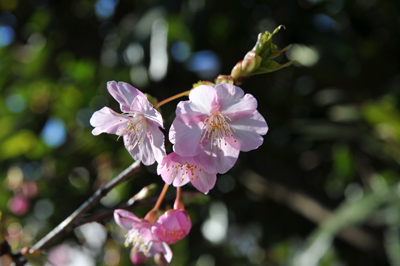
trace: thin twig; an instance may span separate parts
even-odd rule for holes
[[[98,189],[95,193],[76,210],[68,217],[50,232],[32,247],[33,250],[44,249],[50,245],[54,241],[58,239],[64,235],[70,232],[74,227],[74,222],[90,209],[96,204],[100,201],[100,199],[107,195],[109,191],[118,185],[131,177],[131,176],[139,171],[140,161],[136,161],[127,168],[103,187]]]
[[[112,209],[106,211],[102,213],[92,215],[88,217],[83,217],[75,222],[74,224],[74,228],[82,225],[85,224],[93,222],[100,222],[108,218],[113,216],[115,210],[118,209],[127,209],[131,210],[136,208],[140,206],[152,205],[156,202],[156,198],[151,198],[153,199],[136,201],[132,204],[124,204]]]
[[[131,211],[139,207],[144,206],[156,204],[157,198],[150,198],[152,199],[138,200],[133,202],[120,205],[114,208],[98,214],[94,214],[88,217],[83,217],[75,221],[73,228],[89,223],[94,222],[100,222],[104,220],[113,216],[115,209],[125,209]],[[186,200],[192,200],[203,196],[205,195],[198,192],[182,192],[182,197]],[[166,203],[171,204],[174,202],[175,196],[173,195],[166,195],[164,201]]]

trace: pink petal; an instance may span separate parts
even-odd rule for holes
[[[162,253],[166,261],[169,263],[171,262],[173,255],[172,251],[168,245],[164,242],[162,242],[163,247],[163,251]]]
[[[163,159],[160,164],[160,161],[157,167],[157,174],[161,176],[165,183],[170,184],[173,182],[174,177],[170,176],[173,175],[169,173],[168,168],[174,163],[171,161],[171,157],[175,155],[175,153],[171,153],[164,157]]]
[[[194,111],[205,114],[210,115],[212,110],[214,109],[218,109],[219,108],[219,104],[217,102],[217,94],[215,88],[211,86],[202,85],[195,88],[191,91],[189,95],[189,99],[193,107],[192,107]]]
[[[185,167],[182,171],[181,166],[183,165],[187,162],[183,158],[174,152],[172,152],[164,158],[161,165],[159,165],[158,170],[158,174],[160,174],[165,183],[169,184],[173,183],[174,187],[179,187],[184,185],[189,182],[189,178]]]
[[[217,172],[222,174],[227,172],[236,162],[239,155],[239,150],[231,146],[228,141],[227,145],[221,145],[221,150],[216,147],[211,147],[209,143],[205,144],[203,152],[195,156],[196,161],[203,167],[206,172],[211,173]]]
[[[93,135],[98,135],[102,133],[107,133],[112,134],[121,135],[123,128],[125,128],[128,121],[130,120],[123,116],[122,116],[111,109],[107,107],[104,107],[100,110],[95,112],[92,116],[90,120],[90,124],[95,127],[92,132]]]
[[[147,220],[143,219],[141,219],[140,222],[133,223],[132,228],[138,232],[140,236],[144,241],[145,242],[158,241],[158,238],[155,237],[151,231],[152,226]]]
[[[166,155],[165,147],[164,142],[164,136],[163,132],[159,129],[158,125],[152,122],[153,121],[148,121],[148,129],[150,141],[152,146],[152,150],[156,161],[161,162]]]
[[[139,218],[132,213],[125,210],[120,209],[116,209],[114,212],[114,218],[117,224],[124,229],[128,231],[131,229],[132,229],[134,223],[137,223],[141,221]]]
[[[132,149],[128,150],[131,155],[133,159],[141,161],[144,165],[151,165],[156,161],[154,155],[152,147],[149,137],[144,137],[143,142],[137,143],[141,145],[137,145]],[[127,139],[125,135],[124,137],[124,141]]]
[[[206,194],[215,186],[216,180],[216,171],[212,174],[211,174],[207,172],[203,169],[199,169],[198,171],[194,172],[194,175],[191,175],[190,179],[193,186],[197,189],[205,194]]]
[[[145,97],[143,93],[129,84],[124,82],[120,82],[116,83],[115,81],[109,81],[107,84],[107,88],[110,94],[120,103],[120,107],[123,112],[127,112],[131,110],[130,109],[131,104],[136,96],[140,95],[144,97]]]
[[[171,142],[175,143],[174,148],[175,152],[182,156],[188,157],[196,155],[202,150],[199,144],[202,137],[201,135],[202,129],[200,125],[196,123],[192,123],[188,124],[182,121],[179,116],[174,120],[170,129],[169,136]]]
[[[178,173],[176,173],[176,170],[173,174],[175,175],[175,178],[173,184],[174,187],[179,187],[183,186],[189,182],[189,176],[187,174],[181,173],[184,172],[179,169]]]
[[[220,104],[221,108],[221,110],[225,110],[226,109],[230,106],[232,102],[237,102],[241,100],[244,95],[244,91],[241,88],[231,84],[226,83],[218,85],[214,87],[218,95],[218,100]]]
[[[232,120],[230,121],[235,121],[241,119],[245,117],[251,116],[253,112],[257,109],[257,100],[250,94],[246,94],[241,100],[233,102],[231,102],[225,107],[227,108],[222,110],[222,114],[227,116]]]
[[[163,127],[163,120],[161,115],[157,110],[153,108],[152,104],[148,101],[147,97],[138,95],[139,96],[134,99],[130,107],[130,111],[144,115],[145,118],[154,122],[158,124],[158,126]]]
[[[249,151],[258,148],[263,142],[263,138],[259,135],[265,135],[268,130],[268,126],[265,120],[258,111],[255,111],[251,117],[241,119],[241,120],[234,121],[229,125],[234,129],[235,133],[232,139],[236,139],[238,143],[239,141],[241,151]],[[232,144],[231,139],[227,141]]]

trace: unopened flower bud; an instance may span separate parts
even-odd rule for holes
[[[237,80],[240,76],[241,78],[242,72],[242,61],[238,62],[232,70],[230,76],[235,80]]]
[[[255,70],[260,66],[262,59],[254,50],[250,51],[245,55],[243,62],[242,60],[242,76],[248,76]]]
[[[183,238],[189,234],[191,227],[191,220],[189,215],[187,211],[183,210],[177,210],[171,209],[161,216],[159,218],[157,222],[152,229],[153,234],[157,236],[160,240],[167,243],[167,244],[171,244],[175,243]]]

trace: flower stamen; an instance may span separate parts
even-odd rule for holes
[[[132,250],[136,252],[141,252],[145,255],[148,253],[151,248],[153,244],[153,241],[146,242],[140,235],[138,231],[132,228],[125,236],[125,246],[127,247],[132,246]]]
[[[222,140],[224,140],[224,145],[227,145],[226,140],[226,136],[229,136],[233,137],[233,134],[236,133],[233,128],[231,128],[228,122],[231,122],[231,119],[227,116],[222,115],[219,111],[215,110],[209,117],[207,117],[204,121],[203,129],[202,130],[200,144],[205,140],[210,140],[211,151],[213,151],[213,146],[217,147],[221,153],[222,151]]]
[[[131,151],[135,148],[136,145],[140,146],[141,143],[143,143],[146,136],[147,130],[147,121],[143,115],[135,113],[131,112],[133,113],[126,113],[123,115],[127,116],[131,117],[130,118],[124,130],[125,131],[127,132],[126,136],[126,140],[125,147]]]

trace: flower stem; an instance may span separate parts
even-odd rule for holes
[[[161,204],[161,202],[162,202],[167,191],[169,186],[168,184],[165,184],[155,205],[152,210],[158,210]]]
[[[177,200],[179,200],[180,202],[181,196],[181,187],[177,187],[176,201]]]
[[[181,187],[177,187],[176,199],[175,200],[174,205],[174,209],[179,210],[183,210],[185,209],[184,206],[183,202],[181,200]]]
[[[153,106],[155,108],[157,108],[171,101],[184,96],[188,96],[191,90],[190,90],[183,92],[175,95],[164,100],[158,103]]]

